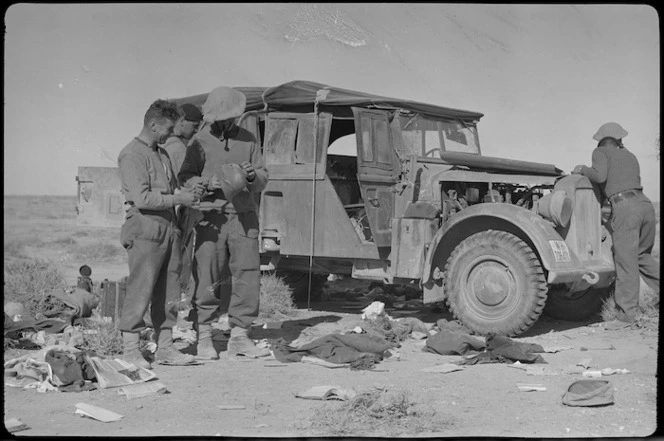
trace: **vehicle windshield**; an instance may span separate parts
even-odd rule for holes
[[[403,152],[398,152],[404,156],[413,155],[427,157],[440,158],[440,152],[461,152],[475,154],[480,154],[480,150],[476,126],[472,124],[467,124],[459,120],[446,120],[434,119],[421,114],[409,115],[400,114],[399,118],[401,125],[403,140]]]

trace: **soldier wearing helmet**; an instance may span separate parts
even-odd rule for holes
[[[617,312],[615,320],[606,324],[606,329],[619,329],[631,325],[637,318],[639,299],[640,275],[658,297],[653,306],[659,306],[659,265],[651,254],[655,239],[656,229],[656,220],[654,208],[650,200],[642,193],[639,164],[635,156],[623,144],[622,139],[629,133],[616,122],[609,122],[601,126],[592,138],[599,142],[592,154],[592,166],[577,165],[571,173],[584,175],[600,187],[611,205],[610,227],[613,241],[613,251],[616,270],[615,299]]]
[[[260,258],[259,254],[257,200],[268,181],[268,174],[263,162],[257,135],[236,121],[244,113],[246,102],[244,94],[229,87],[219,87],[210,92],[202,108],[204,125],[191,140],[178,176],[186,186],[202,182],[210,193],[200,201],[204,217],[196,227],[193,273],[195,282],[194,305],[195,325],[198,333],[197,358],[214,360],[220,358],[212,343],[212,323],[220,316],[223,299],[228,308],[231,335],[227,349],[229,355],[241,355],[253,358],[269,355],[269,351],[257,348],[248,336],[248,329],[258,316],[260,295]],[[230,299],[225,298],[229,289]]]

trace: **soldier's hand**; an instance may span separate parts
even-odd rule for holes
[[[196,183],[192,188],[193,193],[200,198],[206,192],[205,189],[204,185],[201,183]]]
[[[176,195],[176,202],[186,207],[194,207],[200,203],[200,198],[194,193],[193,189],[183,188],[180,193]]]
[[[222,189],[221,188],[221,186],[219,178],[215,175],[213,177],[209,179],[208,183],[207,188],[209,191]]]
[[[581,165],[577,165],[571,172],[573,174],[582,174],[582,168],[585,166]]]
[[[253,166],[250,162],[246,161],[245,161],[240,164],[240,165],[245,172],[247,176],[247,178],[246,176],[247,181],[251,182],[255,179],[256,175],[255,170]]]

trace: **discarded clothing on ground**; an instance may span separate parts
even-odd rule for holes
[[[296,348],[290,346],[282,339],[271,342],[271,348],[276,359],[282,362],[300,362],[303,355],[310,355],[334,363],[349,363],[359,359],[370,357],[375,359],[376,355],[382,359],[383,353],[394,346],[384,338],[375,335],[359,334],[330,334],[316,339],[311,342]]]
[[[68,386],[77,382],[83,382],[86,380],[96,380],[96,375],[94,369],[85,361],[85,353],[81,352],[75,354],[71,352],[56,349],[52,349],[46,353],[45,360],[51,367],[53,375],[53,383],[57,386]]]
[[[46,319],[36,320],[31,319],[27,320],[22,320],[17,322],[13,322],[10,326],[6,326],[4,330],[4,336],[8,338],[15,339],[19,338],[21,333],[27,331],[31,331],[38,332],[42,330],[50,334],[62,332],[69,324],[68,322],[55,318],[50,318]]]
[[[83,289],[76,287],[64,289],[55,289],[46,296],[46,301],[50,302],[54,305],[51,311],[43,314],[50,317],[58,315],[76,317],[91,317],[93,309],[97,307],[99,300],[95,295]],[[57,305],[57,300],[63,303],[65,307]]]
[[[40,392],[44,392],[50,390],[57,390],[57,388],[51,384],[52,376],[51,366],[46,361],[40,361],[30,358],[23,357],[7,361],[4,365],[5,386],[24,388],[35,388]]]
[[[467,358],[456,363],[462,365],[469,365],[485,363],[504,363],[518,361],[528,363],[547,363],[539,354],[544,352],[543,346],[537,344],[516,342],[509,337],[496,335],[488,335],[486,338],[486,350],[470,358]]]
[[[445,330],[461,332],[468,334],[471,334],[471,331],[467,327],[460,323],[455,321],[449,321],[445,319],[440,319],[436,322],[436,326],[441,330]]]
[[[478,339],[464,332],[447,330],[442,330],[427,339],[423,352],[429,352],[436,353],[440,355],[464,355],[472,351],[482,351],[485,347],[485,343]]]
[[[425,323],[418,319],[414,317],[406,317],[404,318],[400,318],[392,321],[392,329],[401,341],[405,339],[414,332],[420,332],[428,335],[428,328]]]

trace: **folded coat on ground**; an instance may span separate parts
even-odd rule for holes
[[[375,335],[359,334],[329,334],[297,348],[294,348],[284,344],[273,344],[272,348],[275,356],[279,361],[286,362],[297,362],[301,360],[302,356],[307,355],[314,356],[332,363],[349,363],[365,357],[369,355],[373,356],[377,355],[381,356],[386,350],[391,348],[392,344],[383,338]]]

